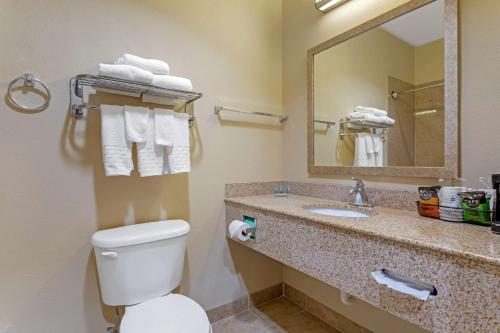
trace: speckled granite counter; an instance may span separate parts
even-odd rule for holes
[[[436,332],[500,332],[500,236],[492,234],[488,228],[465,224],[455,224],[419,217],[416,212],[377,207],[369,210],[375,215],[368,218],[347,218],[323,216],[306,211],[304,207],[324,206],[343,207],[349,206],[343,202],[293,195],[283,198],[267,195],[226,198],[226,223],[246,215],[257,218],[257,238],[242,244],[357,297],[424,328]],[[409,277],[429,283],[437,287],[438,295],[424,302],[377,284],[369,273],[382,268],[389,269]]]

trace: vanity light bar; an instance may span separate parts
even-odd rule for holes
[[[350,0],[315,0],[315,5],[317,9],[324,13],[329,11],[343,4]]]

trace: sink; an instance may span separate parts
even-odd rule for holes
[[[322,215],[340,217],[362,218],[371,217],[372,214],[358,210],[354,209],[346,208],[324,207],[315,207],[311,208],[304,208],[309,212]]]

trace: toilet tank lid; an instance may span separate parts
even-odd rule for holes
[[[189,224],[183,220],[164,220],[166,221],[161,221],[137,224],[99,231],[93,234],[92,239],[92,245],[96,247],[105,248],[112,248],[128,246],[147,243],[186,235],[190,230]]]

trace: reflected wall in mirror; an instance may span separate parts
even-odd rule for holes
[[[433,1],[413,1],[318,46],[309,51],[309,172],[314,173],[359,174],[432,177],[436,176],[456,176],[457,133],[456,40],[456,1],[437,0]]]

